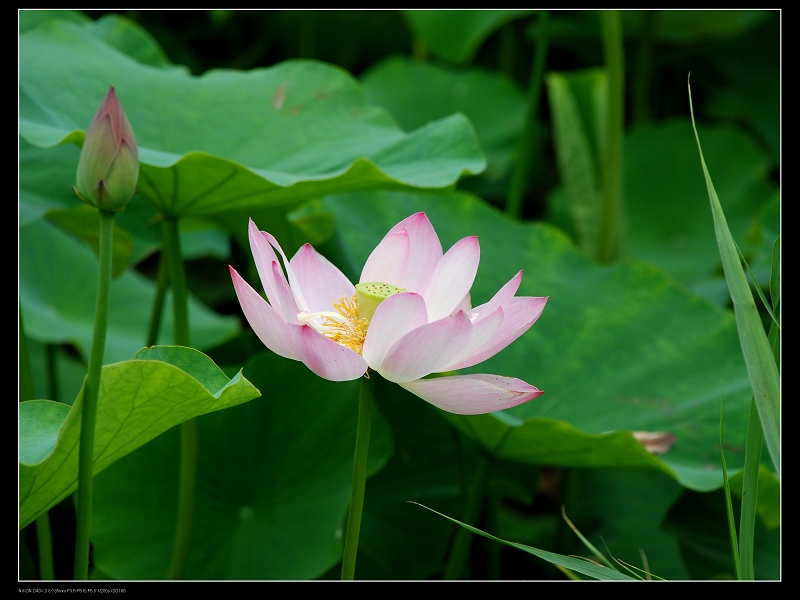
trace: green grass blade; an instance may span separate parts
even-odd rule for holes
[[[780,236],[778,236],[773,247],[773,253],[772,270],[770,280],[770,292],[772,300],[772,307],[774,312],[779,314],[780,298]],[[768,335],[768,341],[773,353],[773,357],[775,361],[776,366],[780,371],[780,332],[778,327],[771,326]]]
[[[566,515],[564,506],[562,505],[561,509],[562,515],[565,521],[586,547],[600,562],[609,568],[619,570],[586,538],[579,531]]]
[[[465,528],[478,535],[521,550],[538,557],[552,564],[566,568],[594,579],[605,580],[617,580],[636,581],[632,577],[585,559],[581,559],[541,550],[537,548],[500,539],[483,531],[459,521],[416,502],[410,502],[439,515]]]
[[[649,567],[644,569],[635,566],[624,561],[620,559],[615,558],[613,559],[626,568],[629,572],[633,573],[641,580],[652,581],[653,578],[657,579],[661,581],[665,581],[667,580],[652,573],[648,571]],[[644,578],[635,573],[635,571],[639,571],[644,574]],[[644,556],[643,552],[641,556]]]
[[[601,539],[609,555],[614,561],[616,563],[631,574],[635,578],[640,580],[644,580],[644,577],[641,576],[629,567],[628,563],[625,562],[618,559],[612,554],[607,545],[604,539],[601,536]]]
[[[753,401],[750,412],[745,449],[745,461],[743,477],[742,502],[740,521],[740,579],[747,580],[754,580],[754,565],[753,561],[755,525],[758,491],[758,479],[763,436],[761,424],[756,406]]]
[[[737,244],[736,248],[741,260],[748,272],[755,288],[764,307],[770,316],[774,324],[780,328],[780,324],[773,311],[770,304],[765,297],[757,280],[743,254]]]
[[[736,527],[733,513],[729,481],[728,477],[724,452],[723,435],[723,416],[722,407],[723,401],[721,396],[720,403],[720,447],[726,504],[731,541],[731,545],[735,572],[737,579],[742,580],[740,565]]]
[[[777,310],[777,306],[780,296],[780,235],[778,235],[773,246],[773,255],[772,268],[770,280],[770,292],[772,300],[772,306],[774,310]]]
[[[745,451],[745,461],[743,477],[742,504],[740,523],[740,562],[742,579],[751,580],[755,579],[753,559],[755,527],[758,493],[758,480],[763,439],[763,432],[756,405],[753,401],[749,417]],[[770,293],[772,301],[772,309],[777,312],[780,299],[780,235],[775,240],[773,248],[772,270],[770,278]],[[778,322],[773,316],[773,322],[770,326],[768,340],[773,352],[776,364],[780,365],[778,340],[779,332]]]
[[[557,569],[563,573],[568,579],[578,581],[583,581],[580,577],[569,569],[566,568],[559,565],[554,565]]]
[[[736,248],[704,159],[695,123],[691,98],[691,91],[689,87],[689,98],[692,121],[708,192],[719,250],[728,286],[733,303],[740,340],[754,397],[764,431],[764,436],[769,453],[776,470],[780,475],[780,388],[778,370],[738,256]]]

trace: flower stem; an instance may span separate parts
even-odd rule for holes
[[[174,341],[176,345],[189,346],[188,310],[186,276],[182,256],[178,226],[178,221],[173,217],[165,217],[162,222],[162,237],[163,251],[166,255],[167,268],[169,275],[169,281],[172,291],[174,326]]]
[[[166,256],[164,252],[162,252],[159,259],[156,281],[156,289],[151,314],[145,346],[151,346],[156,345],[161,323],[165,293],[169,285],[169,281]]]
[[[20,389],[19,402],[34,399],[35,394],[33,377],[24,326],[21,304],[19,307],[19,363]]]
[[[517,148],[517,154],[512,173],[506,201],[506,210],[509,214],[517,219],[521,218],[522,212],[523,197],[527,186],[529,171],[533,160],[535,139],[537,130],[539,101],[542,94],[542,83],[548,48],[548,38],[549,12],[543,10],[539,19],[539,26],[532,68],[529,80],[527,98],[527,110],[525,124]]]
[[[477,466],[470,489],[464,514],[463,522],[473,526],[477,526],[477,522],[484,500],[486,483],[490,469],[490,460],[482,455]],[[449,580],[455,580],[461,577],[468,557],[472,540],[474,534],[465,528],[459,527],[456,533],[442,579]]]
[[[187,569],[194,521],[198,447],[198,431],[196,419],[191,419],[181,424],[181,454],[179,478],[178,512],[175,539],[169,573],[169,579],[184,579]],[[166,255],[167,269],[172,290],[174,333],[174,344],[182,346],[189,346],[188,308],[186,278],[182,257],[177,219],[173,217],[164,217],[162,228],[163,250]]]
[[[40,580],[55,580],[54,564],[50,523],[48,510],[35,519],[38,548]]]
[[[653,50],[655,43],[655,36],[658,14],[658,10],[645,10],[643,16],[643,21],[641,29],[637,61],[636,77],[632,87],[634,108],[634,121],[638,126],[649,122],[651,118],[651,111],[650,90],[652,83]]]
[[[59,397],[58,383],[56,348],[55,344],[45,344],[45,353],[48,387],[48,398],[55,402],[60,402]]]
[[[99,258],[98,285],[93,336],[82,403],[78,473],[76,546],[74,568],[74,580],[88,580],[93,474],[95,425],[107,328],[112,262],[113,227],[115,212],[99,210],[100,223],[99,228]]]
[[[352,488],[343,556],[341,580],[353,580],[354,576],[361,520],[363,508],[370,434],[374,379],[365,376],[361,378],[355,451],[353,465],[353,473]]]
[[[54,580],[54,567],[49,513],[46,511],[36,519],[36,530],[38,546],[40,576],[40,580]],[[34,399],[35,395],[33,377],[22,315],[21,306],[19,306],[19,347],[20,391],[19,401],[21,402]]]
[[[597,261],[603,264],[608,264],[613,260],[616,249],[618,231],[622,144],[623,144],[625,75],[624,52],[621,21],[618,10],[603,10],[601,14],[604,53],[608,80],[608,101],[606,129],[606,143],[602,178],[603,182],[602,199],[600,209],[596,254]]]

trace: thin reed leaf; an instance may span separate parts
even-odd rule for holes
[[[643,569],[646,575],[646,580],[651,581],[653,576],[650,572],[649,563],[646,554],[641,546],[639,549],[640,556],[642,560],[643,565]]]
[[[690,86],[689,97],[691,117],[707,187],[718,245],[727,283],[732,300],[742,349],[755,400],[764,431],[764,436],[769,453],[776,470],[780,475],[780,390],[779,375],[771,349],[737,253],[736,248],[704,159],[694,118]]]
[[[566,522],[573,531],[592,554],[597,557],[600,562],[609,568],[615,569],[614,565],[586,538],[581,533],[573,523],[569,519],[566,515],[564,506],[562,504],[561,510],[562,516]]]
[[[562,566],[595,579],[604,580],[634,580],[634,578],[586,559],[580,559],[546,551],[533,547],[501,539],[450,517],[416,502],[408,502],[417,505],[441,516],[481,536],[521,550],[538,557],[552,564]]]
[[[746,268],[760,299],[775,325],[780,329],[780,324],[772,310],[770,304],[765,297],[757,280],[739,247],[734,240],[734,244],[736,245],[736,249],[742,262]]]
[[[604,539],[601,537],[605,548],[608,553],[614,561],[616,563],[631,574],[634,577],[640,580],[644,580],[644,578],[629,567],[631,566],[613,556]]]
[[[569,569],[560,565],[555,564],[554,566],[565,575],[568,579],[578,581],[583,581],[580,577]]]
[[[740,570],[741,580],[754,580],[754,546],[755,526],[758,492],[758,481],[760,462],[763,440],[763,433],[755,402],[752,402],[749,418],[745,450],[745,460],[743,476],[742,499],[739,534]]]
[[[735,572],[737,579],[742,580],[739,558],[739,552],[735,522],[733,513],[729,482],[724,452],[723,437],[723,398],[721,392],[720,407],[720,448],[724,485],[727,512],[731,541],[731,545]]]

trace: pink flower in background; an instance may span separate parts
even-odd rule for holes
[[[490,358],[524,333],[541,316],[547,297],[514,297],[522,278],[522,270],[503,286],[488,303],[471,308],[469,292],[478,269],[480,250],[477,237],[462,238],[444,254],[438,237],[425,213],[417,213],[394,225],[368,258],[356,287],[331,263],[306,243],[289,262],[276,239],[249,221],[249,240],[268,303],[231,267],[231,275],[243,312],[257,336],[272,351],[287,358],[301,361],[318,376],[334,381],[357,379],[370,369],[445,411],[458,414],[482,414],[516,406],[544,393],[520,379],[487,374],[463,375],[424,379],[429,374],[467,368]],[[282,257],[285,275],[275,251]]]

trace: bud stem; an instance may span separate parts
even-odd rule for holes
[[[114,212],[99,210],[100,221],[99,232],[99,258],[98,285],[93,336],[92,344],[82,398],[77,399],[76,406],[80,405],[82,400],[78,474],[76,546],[74,568],[74,579],[81,580],[88,579],[94,455],[93,457],[96,417],[107,328],[112,264],[112,252]]]

